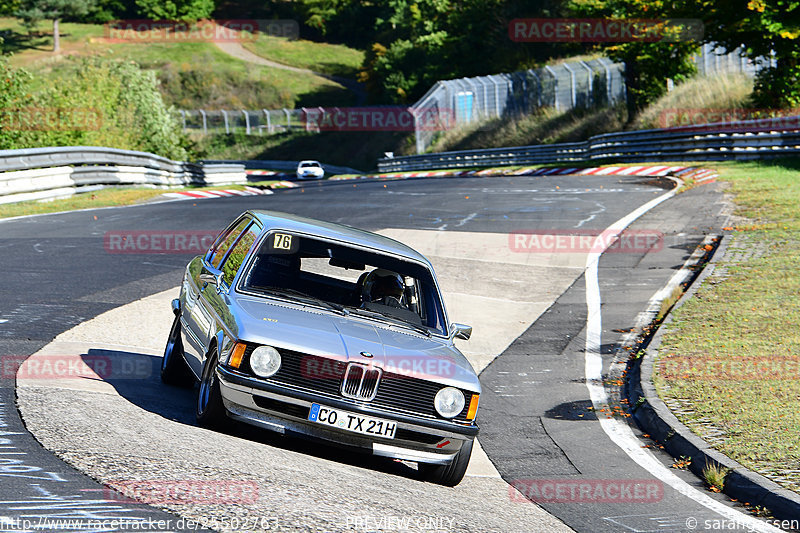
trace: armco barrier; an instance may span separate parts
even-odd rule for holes
[[[90,186],[146,184],[160,186],[169,186],[247,183],[247,177],[244,165],[235,162],[203,163],[178,162],[149,153],[98,147],[63,147],[0,151],[0,203],[6,203],[59,196]]]
[[[800,154],[800,116],[750,120],[731,123],[706,124],[667,129],[646,130],[597,135],[584,142],[447,152],[379,159],[378,166],[379,172],[389,172],[428,169],[465,168],[490,166],[615,161],[633,162],[652,161],[709,161],[755,159]]]

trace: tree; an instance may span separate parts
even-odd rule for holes
[[[54,52],[60,52],[60,41],[59,22],[64,17],[78,17],[86,15],[94,6],[95,0],[28,0],[20,2],[20,8],[16,11],[15,16],[22,19],[23,23],[30,31],[40,20],[53,20]]]
[[[616,19],[624,22],[641,21],[660,21],[649,30],[662,36],[662,40],[651,42],[641,40],[601,45],[602,50],[611,60],[625,63],[626,90],[629,121],[634,119],[636,113],[667,92],[666,80],[671,79],[679,83],[686,80],[696,73],[696,67],[690,58],[699,50],[699,41],[683,36],[681,26],[672,26],[667,22],[671,19],[692,19],[691,7],[667,0],[572,0],[571,9],[576,16]]]
[[[179,20],[187,22],[192,22],[203,19],[209,18],[215,9],[215,4],[214,0],[136,0],[140,15],[153,20]]]
[[[742,44],[747,57],[753,60],[760,59],[769,64],[758,73],[754,88],[753,104],[764,108],[797,107],[800,103],[800,5],[797,1],[775,0],[722,0],[711,2],[700,0],[686,0],[705,23],[705,38],[707,42],[715,42],[732,51]]]

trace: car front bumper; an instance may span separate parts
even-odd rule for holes
[[[349,447],[354,447],[377,456],[433,464],[450,464],[465,441],[472,441],[479,430],[476,425],[464,426],[440,420],[424,420],[389,412],[371,410],[366,406],[340,399],[332,398],[265,382],[238,373],[219,366],[217,370],[224,405],[230,417],[237,420],[283,434],[294,434]],[[308,420],[308,413],[312,402],[369,416],[381,418],[397,423],[397,430],[394,439],[369,436],[317,424]]]

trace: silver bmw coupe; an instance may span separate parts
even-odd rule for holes
[[[451,486],[459,483],[465,474],[478,428],[476,422],[481,387],[474,369],[454,344],[454,338],[469,339],[471,327],[449,322],[433,267],[424,256],[396,240],[355,228],[276,212],[247,211],[221,232],[205,255],[194,258],[186,268],[179,299],[172,301],[175,318],[164,354],[161,376],[166,384],[183,385],[199,382],[196,409],[197,421],[204,426],[217,426],[230,418],[283,434],[295,434],[358,449],[380,456],[417,462],[422,479]]]

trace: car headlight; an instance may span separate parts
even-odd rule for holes
[[[434,400],[435,408],[440,415],[446,418],[452,418],[459,414],[463,409],[465,404],[465,399],[463,393],[458,389],[451,387],[447,387],[440,390],[436,395]]]
[[[259,346],[254,350],[250,356],[250,367],[257,376],[264,378],[271,377],[280,369],[281,363],[281,358],[279,352],[274,348],[270,346]]]

